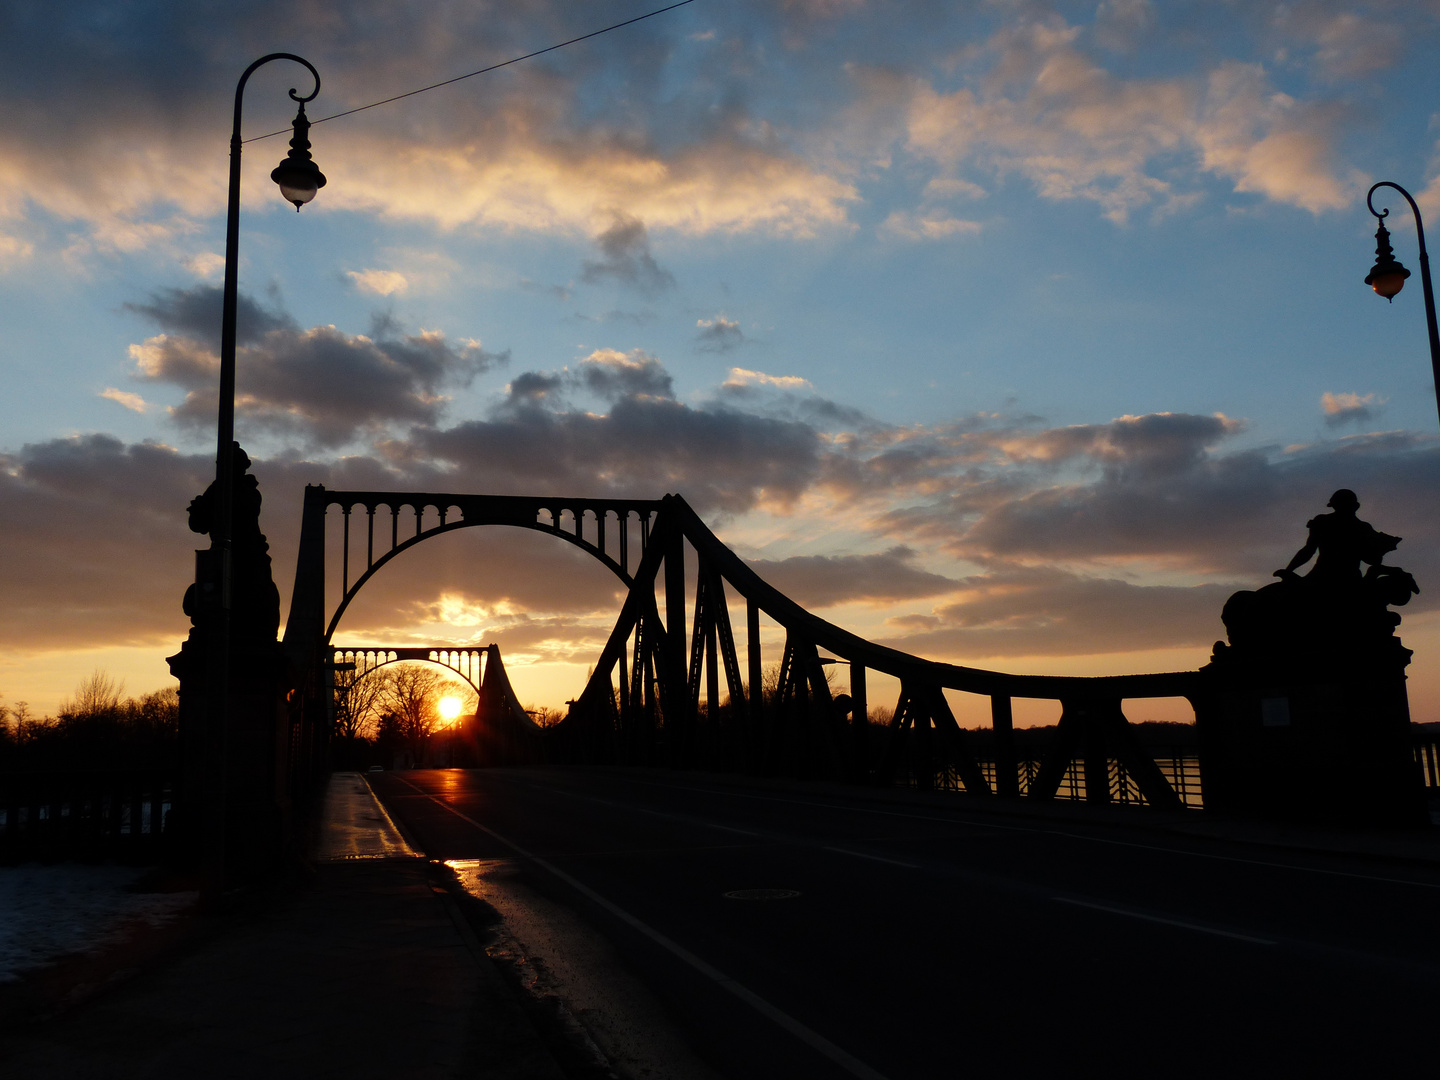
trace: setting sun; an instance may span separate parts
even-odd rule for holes
[[[446,696],[439,701],[438,708],[439,714],[446,724],[452,724],[460,715],[464,705],[460,698],[453,696]]]

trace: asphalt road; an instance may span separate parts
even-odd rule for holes
[[[1440,868],[1290,852],[1127,828],[987,815],[958,798],[954,810],[920,801],[871,801],[778,786],[760,788],[674,774],[531,770],[444,770],[372,775],[373,787],[417,843],[434,859],[516,859],[529,886],[566,905],[612,942],[634,974],[654,991],[699,1056],[733,1078],[1032,1076],[1435,1075],[1440,1058]]]

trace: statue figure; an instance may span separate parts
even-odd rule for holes
[[[1269,586],[1232,595],[1221,613],[1230,641],[1216,641],[1211,663],[1200,670],[1202,690],[1195,699],[1206,810],[1284,820],[1404,827],[1428,824],[1425,793],[1414,759],[1405,671],[1412,655],[1395,633],[1401,617],[1388,608],[1405,604],[1419,591],[1411,574],[1382,562],[1401,542],[1356,517],[1360,502],[1353,491],[1341,488],[1328,500],[1331,511],[1309,520],[1307,540]],[[1315,564],[1306,575],[1297,572],[1314,558]]]
[[[1366,664],[1386,656],[1403,661],[1410,655],[1393,635],[1401,617],[1387,610],[1389,605],[1402,606],[1419,590],[1412,576],[1400,568],[1384,565],[1383,558],[1398,546],[1400,538],[1379,531],[1356,516],[1360,503],[1353,490],[1339,489],[1326,504],[1334,511],[1308,520],[1306,542],[1283,569],[1275,571],[1278,582],[1257,591],[1235,593],[1222,612],[1230,643],[1216,642],[1214,659],[1238,660],[1232,649],[1253,661],[1290,668]],[[1296,572],[1313,558],[1317,561],[1307,575]]]
[[[1381,565],[1383,557],[1398,546],[1400,538],[1379,532],[1356,516],[1360,503],[1354,492],[1348,489],[1340,489],[1333,494],[1327,505],[1334,509],[1335,513],[1319,515],[1306,523],[1309,533],[1306,543],[1283,569],[1276,571],[1273,576],[1283,579],[1295,578],[1295,571],[1319,552],[1319,558],[1307,579],[1336,587],[1352,586],[1362,581],[1358,564],[1362,562],[1375,566]]]
[[[257,639],[274,643],[279,625],[279,594],[273,582],[267,541],[259,525],[261,498],[257,479],[248,472],[252,462],[237,442],[233,452],[231,536],[231,639],[239,641]],[[218,495],[216,482],[212,482],[188,507],[188,527],[194,532],[208,535],[213,531]],[[205,616],[196,583],[187,589],[182,606],[194,625],[200,626]],[[212,566],[208,573],[218,576],[218,567]]]

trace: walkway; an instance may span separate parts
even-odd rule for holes
[[[11,1080],[120,1080],[191,1077],[280,1080],[339,1076],[351,1080],[447,1080],[452,1077],[545,1080],[562,1076],[446,889],[431,881],[429,865],[411,851],[357,774],[339,774],[332,780],[313,887],[285,890],[222,918],[193,916],[182,940],[162,962],[48,1022],[15,1025],[0,1034],[0,1074]]]

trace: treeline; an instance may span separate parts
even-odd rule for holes
[[[337,671],[337,704],[332,759],[336,768],[401,767],[448,763],[438,744],[461,715],[474,713],[474,693],[465,685],[419,663],[402,663],[359,673]],[[441,706],[451,703],[449,717]]]
[[[73,696],[62,703],[57,716],[36,717],[24,701],[8,706],[0,702],[0,771],[19,771],[63,769],[101,769],[114,770],[167,767],[175,763],[178,751],[178,691],[170,687],[136,697],[123,697],[123,683],[103,671],[97,671],[80,683]]]

